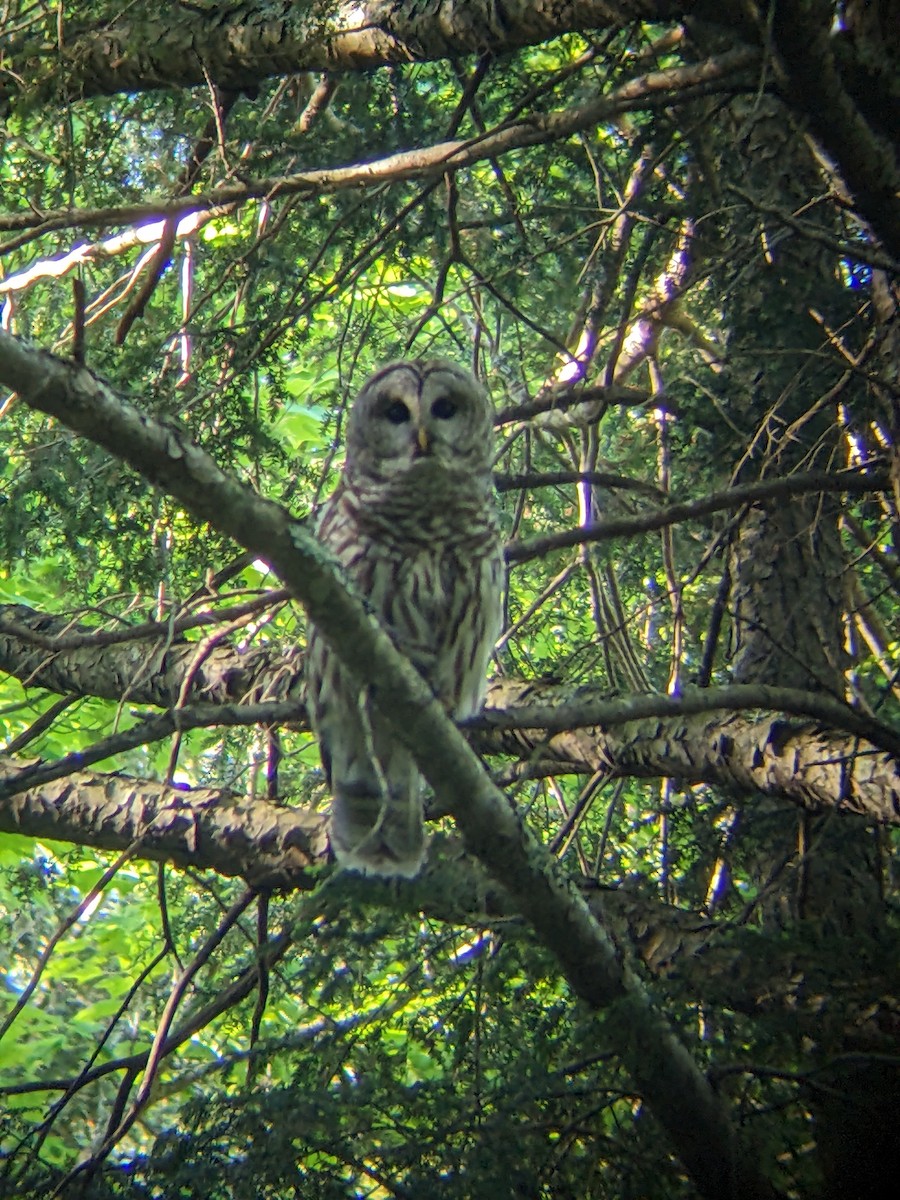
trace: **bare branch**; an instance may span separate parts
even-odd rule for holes
[[[506,554],[507,561],[514,564],[530,561],[555,550],[653,531],[684,521],[749,504],[758,504],[787,496],[830,491],[861,493],[882,491],[890,486],[889,472],[880,470],[862,472],[853,470],[844,472],[803,472],[775,479],[765,479],[737,485],[696,500],[674,503],[639,516],[615,518],[539,538],[508,543]]]
[[[730,77],[754,61],[753,52],[738,51],[686,67],[651,73],[630,82],[604,98],[576,108],[548,114],[533,114],[468,141],[449,141],[426,148],[397,153],[369,163],[301,172],[289,175],[225,185],[202,193],[160,198],[147,202],[96,209],[26,210],[0,216],[0,230],[35,230],[40,233],[68,227],[87,228],[177,217],[203,210],[217,215],[233,205],[256,199],[272,200],[285,196],[316,197],[350,189],[367,189],[406,179],[440,176],[521,148],[558,140],[646,104],[688,98],[694,90]],[[8,251],[20,243],[14,239],[0,246],[0,252]]]
[[[555,472],[534,472],[515,475],[494,475],[496,491],[526,490],[579,483],[587,483],[597,487],[638,491],[658,499],[662,496],[660,490],[655,484],[631,477],[603,471],[559,471]]]
[[[595,419],[600,408],[609,404],[638,407],[650,404],[653,398],[649,392],[639,388],[617,384],[608,386],[585,386],[557,385],[543,389],[535,400],[501,410],[495,417],[495,425],[499,427],[532,419],[538,416],[547,416],[563,411],[584,406],[587,415],[584,419]]]
[[[36,762],[22,766],[17,775],[0,784],[0,801],[20,791],[68,776],[74,771],[144,745],[152,744],[172,735],[196,728],[215,726],[236,726],[283,723],[292,720],[297,710],[295,703],[274,701],[255,705],[196,705],[172,710],[137,723],[128,729],[117,732],[82,750],[76,751],[50,762]]]

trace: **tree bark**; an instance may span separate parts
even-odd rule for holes
[[[430,0],[400,3],[390,0],[315,0],[301,5],[291,0],[245,0],[240,4],[172,5],[133,4],[111,17],[64,29],[61,47],[56,38],[23,40],[10,47],[8,79],[33,81],[21,99],[32,105],[65,96],[71,99],[172,87],[207,87],[210,82],[230,91],[255,90],[266,78],[306,71],[356,71],[387,65],[508,51],[565,33],[624,26],[641,19],[676,20],[687,10],[704,8],[695,1],[652,3],[648,0],[537,2],[533,0],[506,0],[501,7],[489,0]]]
[[[175,866],[212,870],[226,876],[241,876],[250,884],[271,890],[309,885],[309,866],[325,861],[327,854],[326,817],[308,810],[279,807],[261,800],[247,800],[221,789],[176,787],[122,775],[72,771],[61,779],[24,789],[0,803],[0,828],[2,832],[66,841],[120,853],[131,850],[136,858],[172,862]],[[0,791],[22,771],[23,763],[0,756]]]
[[[511,755],[528,764],[537,757],[591,774],[602,766],[618,777],[673,778],[685,785],[712,783],[735,795],[761,794],[813,813],[832,812],[865,818],[871,825],[900,822],[900,745],[877,725],[827,697],[818,708],[816,693],[762,686],[695,690],[682,697],[637,696],[618,700],[584,688],[574,698],[568,690],[504,678],[490,686],[484,717],[471,726],[471,741],[481,753]],[[287,721],[296,729],[310,728],[302,696],[302,660],[295,648],[282,655],[262,651],[240,652],[219,643],[205,659],[194,645],[125,640],[118,645],[88,628],[20,605],[0,609],[0,668],[29,685],[69,695],[92,696],[177,709],[180,728],[224,721],[230,724]],[[147,733],[146,742],[168,736],[176,724],[159,721]],[[11,766],[0,786],[0,797],[15,786]],[[97,753],[107,757],[111,747],[105,741]],[[95,761],[86,750],[81,761]]]
[[[759,213],[760,250],[721,272],[720,287],[728,296],[733,341],[724,376],[733,417],[754,436],[741,469],[780,474],[842,460],[842,435],[833,391],[841,363],[829,363],[821,326],[834,327],[842,322],[847,290],[826,258],[790,235],[769,242],[769,221]],[[844,624],[847,565],[840,542],[837,507],[824,496],[815,501],[798,496],[783,504],[752,505],[732,541],[730,560],[732,640],[731,670],[734,682],[797,687],[838,698],[846,694]],[[787,811],[779,799],[742,803],[738,839],[745,868],[753,872],[765,925],[800,939],[830,939],[835,948],[879,941],[885,915],[878,880],[876,838],[863,826]],[[728,170],[738,173],[765,209],[776,202],[782,209],[814,193],[818,170],[801,135],[769,101],[763,101],[740,129],[736,156],[727,155]],[[845,1074],[836,1060],[833,1077],[838,1091],[846,1084],[846,1104],[818,1107],[817,1143],[828,1195],[863,1196],[878,1194],[885,1163],[871,1164],[867,1172],[831,1151],[843,1144],[867,1139],[868,1106],[861,1103],[854,1071]],[[799,61],[788,52],[785,24],[801,5],[778,5],[775,38],[782,38],[791,83],[811,97],[809,71],[819,71],[820,60],[804,45],[806,77],[791,76]],[[809,1042],[824,1057],[852,1048],[828,1043],[824,1036]],[[857,389],[837,390],[843,403],[865,407]],[[880,1099],[883,1112],[897,1105],[898,1091],[893,1084]],[[824,11],[821,5],[810,20],[819,29]],[[723,424],[720,432],[725,446],[732,435]],[[900,1157],[893,1158],[893,1171],[900,1170]],[[872,201],[858,198],[861,210]]]

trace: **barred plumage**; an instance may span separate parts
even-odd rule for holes
[[[502,548],[491,498],[492,409],[488,397],[468,372],[442,359],[391,363],[367,381],[352,407],[348,425],[346,461],[342,478],[319,515],[318,532],[396,642],[457,720],[475,714],[483,703],[488,661],[501,624]],[[309,710],[332,791],[331,842],[340,863],[370,873],[415,876],[425,855],[420,776],[412,758],[370,706],[367,696],[312,627],[306,656]]]

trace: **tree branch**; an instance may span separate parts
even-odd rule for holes
[[[250,801],[222,789],[175,789],[154,781],[79,772],[63,783],[30,790],[0,808],[0,832],[60,840],[121,853],[132,849],[136,858],[242,877],[259,891],[308,892],[322,884],[320,868],[329,861],[325,816],[308,810],[278,806],[264,800]],[[782,987],[794,992],[803,976],[794,945],[784,947],[784,957],[745,961],[732,943],[733,926],[624,887],[605,887],[585,880],[579,891],[596,919],[614,930],[617,938],[629,943],[635,955],[655,977],[677,973],[694,996],[707,995],[711,986],[736,1010],[752,1012]],[[380,888],[393,908],[442,922],[479,928],[521,916],[513,898],[487,878],[472,859],[460,856],[457,837],[436,834],[423,872],[414,880],[398,883],[345,877],[340,886],[362,892],[366,901],[378,904]],[[17,765],[0,758],[0,780]],[[54,1086],[45,1081],[10,1091],[27,1091]]]
[[[890,487],[890,472],[886,470],[853,471],[842,472],[801,472],[775,479],[764,479],[736,485],[699,499],[672,504],[635,516],[613,518],[585,526],[537,538],[509,543],[506,550],[506,560],[512,564],[526,562],[555,550],[657,530],[684,521],[739,507],[745,504],[759,504],[793,495],[831,491],[861,493],[882,491]]]
[[[617,0],[567,0],[551,4],[536,4],[531,0],[505,0],[501,8],[490,0],[427,0],[405,4],[382,0],[316,0],[312,3],[258,2],[214,7],[198,4],[170,5],[162,12],[157,5],[131,3],[114,20],[68,25],[61,45],[50,39],[19,40],[9,47],[1,99],[33,105],[55,100],[62,94],[74,99],[171,87],[205,87],[211,81],[225,91],[255,90],[266,78],[308,71],[353,71],[483,53],[499,54],[567,33],[625,26],[640,20],[666,21],[709,7],[722,20],[740,21],[740,7],[725,0],[714,6],[690,0]]]
[[[230,478],[178,427],[158,422],[119,398],[87,370],[30,347],[0,329],[0,381],[17,390],[28,405],[55,417],[128,463],[152,483],[177,498],[196,518],[209,523],[270,563],[287,587],[301,600],[323,636],[364,687],[377,685],[377,705],[443,804],[454,814],[468,848],[508,891],[544,945],[557,960],[574,992],[593,1008],[605,1010],[604,1025],[633,1079],[660,1121],[701,1193],[713,1200],[755,1200],[775,1194],[748,1149],[741,1146],[724,1106],[616,947],[485,774],[478,759],[413,667],[402,657],[357,596],[348,591],[325,552],[290,514]]]
[[[828,695],[761,685],[738,685],[690,690],[681,696],[639,695],[612,698],[595,689],[561,690],[549,685],[505,678],[491,684],[484,713],[465,726],[479,752],[510,755],[528,763],[539,749],[566,774],[578,762],[589,772],[603,765],[620,777],[675,778],[686,784],[709,783],[743,794],[765,793],[812,811],[854,812],[875,823],[900,822],[900,738],[892,728]],[[125,751],[187,729],[223,725],[290,723],[295,729],[309,728],[302,695],[302,663],[298,652],[254,651],[251,672],[246,654],[225,645],[217,646],[215,663],[193,673],[186,707],[169,710],[193,666],[195,647],[190,644],[147,649],[156,671],[134,679],[133,647],[105,645],[102,655],[89,644],[56,656],[48,628],[64,628],[63,642],[89,639],[84,627],[13,605],[15,623],[0,608],[0,668],[25,682],[66,694],[97,695],[120,702],[126,693],[134,701],[168,709],[67,758],[35,765],[0,784],[0,794],[33,787]],[[26,638],[32,630],[48,647],[37,652]],[[4,632],[12,623],[20,627],[20,640]]]
[[[673,778],[685,784],[712,783],[733,794],[773,796],[814,812],[835,811],[858,814],[873,823],[900,824],[900,740],[894,732],[830,698],[796,690],[747,685],[695,690],[685,696],[636,696],[618,701],[588,695],[554,702],[554,688],[545,688],[545,704],[533,704],[535,688],[520,681],[503,680],[492,689],[490,703],[478,723],[496,730],[478,741],[482,750],[528,756],[539,750],[566,763],[583,762],[587,771],[604,767],[618,777]],[[817,716],[816,722],[784,720],[783,711]],[[518,705],[525,696],[533,703]]]
[[[696,64],[650,73],[589,104],[549,114],[532,114],[473,139],[448,141],[426,148],[392,154],[374,161],[229,184],[201,192],[100,209],[23,210],[0,216],[0,230],[32,230],[43,233],[62,228],[86,228],[169,218],[204,210],[217,214],[230,206],[256,199],[272,200],[284,196],[316,197],[350,189],[361,190],[407,179],[440,176],[524,147],[556,141],[609,120],[613,116],[651,102],[669,103],[709,84],[728,79],[756,60],[753,51],[737,51]],[[14,239],[1,246],[0,251],[9,251],[19,243]]]
[[[191,729],[214,726],[239,726],[255,724],[281,724],[291,719],[296,711],[294,703],[274,701],[255,705],[232,705],[216,706],[199,704],[182,708],[174,708],[162,714],[139,721],[128,729],[118,731],[82,750],[76,751],[50,762],[35,761],[21,767],[16,777],[0,783],[0,802],[17,792],[63,778],[80,769],[136,748],[157,742],[177,732],[183,733]]]
[[[780,0],[773,8],[772,39],[786,80],[789,99],[807,118],[815,138],[835,164],[857,210],[896,262],[900,260],[900,173],[896,145],[878,134],[860,112],[845,87],[835,57],[831,31],[833,12],[831,4],[812,4],[807,0]]]
[[[167,708],[179,701],[187,672],[193,672],[188,697],[193,701],[221,704],[287,698],[293,688],[298,688],[302,665],[295,648],[290,648],[277,661],[269,651],[254,649],[239,651],[227,644],[207,648],[197,664],[198,643],[172,639],[173,627],[152,621],[138,626],[123,626],[114,632],[96,629],[57,615],[43,613],[24,605],[0,605],[0,669],[21,680],[24,685],[53,691]],[[174,632],[209,623],[209,616],[227,621],[231,609],[218,614],[199,614],[174,623]],[[272,603],[282,603],[285,594],[272,592]]]
[[[71,771],[66,778],[30,787],[0,804],[0,831],[65,841],[120,853],[137,843],[136,857],[153,861],[169,861],[178,866],[213,870],[225,876],[242,876],[249,884],[273,889],[309,887],[309,866],[324,861],[327,851],[326,818],[306,810],[283,808],[261,801],[249,801],[222,789],[174,787],[122,775]],[[0,757],[0,792],[17,779],[23,766],[19,761]]]

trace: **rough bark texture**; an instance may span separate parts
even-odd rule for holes
[[[582,0],[552,3],[547,0],[506,0],[502,6],[487,0],[427,0],[417,3],[382,0],[300,3],[287,0],[251,0],[230,5],[130,5],[113,19],[65,30],[61,50],[26,43],[12,48],[13,75],[37,81],[29,98],[33,102],[63,93],[75,98],[176,86],[207,86],[208,80],[228,90],[255,89],[264,78],[307,70],[342,71],[513,49],[571,31],[615,27],[642,19],[676,19],[684,10],[703,7],[695,3],[651,3],[640,0],[620,0],[616,3]]]
[[[864,725],[842,729],[841,720],[851,722],[856,714],[837,703],[825,704],[817,722],[804,719],[803,695],[761,686],[746,690],[707,690],[677,699],[646,696],[618,702],[584,688],[574,698],[569,690],[508,679],[498,681],[490,688],[482,730],[472,730],[472,741],[482,753],[511,754],[527,763],[537,756],[592,773],[602,766],[619,776],[674,778],[685,784],[711,783],[737,795],[764,794],[810,811],[862,815],[869,823],[888,824],[900,822],[900,760],[891,749],[870,741]],[[242,653],[222,644],[199,663],[196,646],[129,642],[93,647],[89,628],[18,605],[0,609],[0,668],[31,686],[66,694],[121,699],[168,708],[179,700],[186,705],[246,705],[272,697],[288,701],[292,726],[309,728],[302,697],[302,665],[298,653],[271,656],[261,651]],[[89,644],[54,652],[57,638]],[[257,704],[245,709],[248,721],[259,719]],[[240,722],[242,707],[231,708],[229,722]],[[786,719],[792,700],[799,715]],[[0,792],[14,781],[9,771]]]
[[[847,664],[842,618],[844,607],[844,565],[835,506],[820,497],[813,500],[795,497],[780,505],[753,509],[741,525],[732,553],[733,675],[736,682],[779,685],[841,696],[843,689],[843,672]]]
[[[322,815],[241,798],[218,789],[167,787],[161,783],[124,776],[73,772],[63,778],[6,798],[0,807],[0,831],[75,842],[121,853],[133,846],[136,857],[213,870],[227,876],[241,876],[250,883],[270,889],[297,886],[312,863],[324,861],[327,851],[326,820]],[[21,771],[23,763],[0,758],[0,789]]]
[[[774,45],[785,94],[811,122],[815,134],[836,165],[855,205],[893,256],[900,257],[900,201],[896,200],[900,167],[891,140],[899,100],[890,67],[897,43],[890,21],[857,23],[864,31],[834,42],[830,6],[780,3],[770,32],[752,6],[696,0],[668,3],[629,0],[607,3],[600,0],[505,0],[501,6],[489,0],[376,0],[300,5],[283,0],[249,0],[231,5],[128,6],[122,13],[66,29],[50,28],[44,37],[20,36],[6,49],[4,77],[0,82],[0,108],[167,87],[217,87],[225,91],[254,93],[264,79],[306,71],[347,71],[392,64],[508,51],[568,32],[592,33],[644,20],[660,22],[695,19],[724,26],[732,44]]]
[[[327,845],[324,816],[256,801],[250,804],[227,792],[202,789],[182,791],[146,781],[76,772],[61,784],[31,789],[0,808],[0,832],[23,832],[105,846],[111,850],[242,876],[258,890],[311,890],[322,882],[321,872],[309,869],[326,861]],[[702,1005],[724,1006],[762,1021],[789,1005],[797,1031],[814,1040],[821,1032],[819,947],[784,943],[775,949],[765,936],[679,909],[627,888],[585,887],[580,898],[603,928],[654,976],[668,979],[668,987]],[[483,929],[522,915],[520,903],[459,851],[459,838],[438,837],[423,875],[411,882],[382,884],[392,909]],[[847,1028],[846,1039],[869,1056],[891,1049],[887,1029],[896,1021],[896,1007],[879,992],[890,978],[875,950],[848,962],[847,990],[859,995],[862,1018]],[[680,1050],[660,1024],[646,1023],[642,1004],[626,999],[616,1023],[631,1058],[643,1056],[649,1070],[656,1070],[656,1056]],[[720,1196],[766,1194],[731,1188],[726,1167],[715,1159],[721,1147],[712,1146],[706,1168],[717,1184],[706,1191]],[[839,1122],[831,1155],[856,1160],[860,1150],[842,1139],[845,1127]],[[368,903],[378,902],[378,883],[358,880]],[[705,1110],[702,1094],[699,1107],[686,1097],[686,1119]],[[836,1090],[835,1113],[841,1117],[846,1092]],[[856,1103],[873,1116],[872,1105],[861,1091]],[[847,1082],[837,1078],[836,1089],[844,1089]],[[7,766],[0,758],[0,781]]]
[[[843,685],[842,560],[835,515],[824,506],[813,512],[807,504],[755,515],[742,531],[734,552],[735,620],[739,641],[734,670],[736,678],[784,682],[839,694]],[[758,846],[760,879],[770,879],[779,854],[790,859],[766,904],[767,922],[790,929],[805,927],[843,943],[876,939],[884,916],[879,885],[877,842],[868,831],[824,818],[797,820],[776,802],[744,809],[746,832]],[[896,1070],[865,1072],[836,1063],[828,1075],[832,1091],[813,1101],[819,1127],[820,1162],[829,1197],[862,1197],[877,1194],[886,1179],[900,1169],[896,1139],[869,1140],[878,1112],[893,1110],[900,1101],[900,1079]],[[850,1035],[838,1051],[852,1052],[856,1044]],[[856,1148],[868,1143],[865,1155]],[[842,772],[834,780],[843,787]]]
[[[61,616],[42,613],[23,605],[0,606],[0,668],[30,686],[64,694],[91,695],[106,699],[166,707],[185,699],[222,703],[284,697],[298,688],[300,667],[295,655],[288,654],[278,663],[261,651],[240,652],[224,644],[204,648],[195,643],[171,641],[165,626],[159,626],[156,638],[122,639],[117,645],[114,638]]]
[[[866,63],[865,84],[860,81],[852,58],[849,76],[857,81],[857,92],[872,92],[872,99],[861,101],[875,118],[875,126],[850,95],[836,60],[836,43],[829,24],[830,6],[795,0],[782,0],[773,8],[772,36],[791,98],[808,119],[815,138],[838,169],[856,210],[863,214],[890,253],[900,259],[900,162],[897,151],[897,123],[900,118],[900,98],[887,73],[893,61],[895,71],[900,38],[897,25],[900,14],[896,5],[884,4],[884,28],[871,24],[865,32],[858,29],[860,64]]]
[[[840,323],[846,289],[825,256],[787,236],[775,246],[765,240],[754,260],[723,272],[723,289],[729,294],[733,343],[725,374],[731,386],[731,414],[755,436],[741,468],[783,473],[840,459],[841,432],[831,388],[837,375],[817,366],[824,342],[815,312],[831,323]],[[733,675],[736,682],[798,687],[839,698],[845,694],[844,614],[846,565],[840,542],[837,508],[824,497],[815,502],[798,497],[785,504],[752,506],[733,540],[730,560]],[[879,940],[883,914],[878,879],[876,839],[865,828],[823,817],[796,816],[775,799],[742,804],[738,836],[746,849],[745,863],[757,880],[765,925],[797,937],[833,939],[835,947]],[[782,207],[814,193],[817,170],[803,135],[766,101],[743,124],[731,170],[738,170],[763,207]],[[845,1105],[819,1110],[821,1146],[865,1140],[869,1112],[851,1075],[846,1076]],[[820,1162],[830,1195],[860,1196],[878,1193],[883,1163],[863,1174],[834,1158]],[[822,65],[806,41],[803,76],[790,76],[799,59],[786,67],[790,81],[809,101],[821,91],[809,76]],[[791,36],[785,24],[812,6],[778,4],[775,28],[789,59]],[[895,1085],[880,1098],[885,1111],[898,1103]],[[823,6],[808,20],[822,30]],[[851,1048],[849,1043],[828,1046],[835,1055]],[[767,239],[767,220],[758,216],[762,239]],[[856,194],[861,208],[874,200]]]

